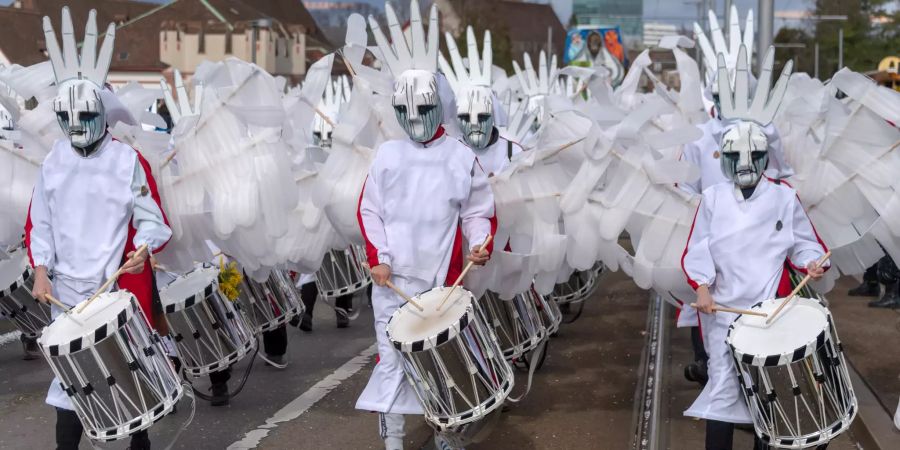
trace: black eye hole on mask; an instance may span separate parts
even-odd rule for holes
[[[752,160],[757,161],[758,161],[762,159],[766,156],[767,152],[765,151],[755,151],[751,152],[751,154]]]
[[[735,162],[739,160],[740,158],[740,153],[738,152],[723,152],[722,155],[727,160]]]
[[[68,112],[64,111],[60,111],[56,113],[59,120],[64,121],[62,122],[67,122],[69,121],[69,117]]]
[[[99,115],[99,113],[95,112],[80,112],[79,115],[79,121],[85,122],[90,121],[96,119]]]
[[[469,122],[470,118],[470,116],[468,113],[458,114],[458,119],[462,122]]]
[[[313,135],[315,139],[321,140],[322,134],[321,132],[313,132]]]
[[[401,104],[402,105],[394,105],[394,107],[397,113],[402,114],[406,114],[407,112],[407,108],[406,106]]]
[[[479,114],[478,115],[478,120],[480,123],[484,123],[491,119],[491,114],[481,113]]]
[[[426,115],[435,109],[435,105],[419,105],[417,108],[419,115],[422,116]]]

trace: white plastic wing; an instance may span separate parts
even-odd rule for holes
[[[115,30],[115,25],[111,22],[107,28],[104,40],[98,54],[97,45],[98,36],[96,20],[96,10],[90,10],[86,26],[84,39],[80,57],[77,53],[77,47],[73,24],[68,7],[63,7],[61,24],[62,50],[60,50],[56,35],[49,17],[43,16],[43,26],[48,54],[58,83],[71,79],[83,79],[88,80],[99,86],[104,86],[112,58]]]

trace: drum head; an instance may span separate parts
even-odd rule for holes
[[[804,357],[808,350],[815,350],[825,338],[828,327],[828,310],[818,300],[798,297],[782,310],[774,321],[767,325],[765,317],[742,315],[732,325],[726,340],[745,363],[756,365],[779,365]],[[753,309],[771,315],[784,300],[779,298],[765,301]]]
[[[130,292],[123,290],[110,293],[101,294],[83,310],[78,312],[84,302],[80,303],[71,309],[70,314],[62,313],[45,328],[38,342],[53,355],[74,352],[87,347],[113,333],[137,312],[136,299]]]
[[[457,287],[441,309],[437,309],[450,287],[437,287],[414,298],[424,308],[424,312],[408,303],[399,308],[392,316],[387,326],[387,334],[397,348],[406,351],[420,351],[435,347],[456,337],[459,332],[466,328],[473,313],[472,304],[473,295],[462,287]]]
[[[27,272],[30,267],[26,252],[22,249],[17,249],[9,254],[10,258],[6,260],[0,260],[0,288],[5,290],[11,286],[19,287],[17,281]]]
[[[202,298],[206,298],[206,293],[218,280],[218,269],[209,267],[195,270],[177,279],[167,286],[160,290],[160,300],[164,308],[171,306],[180,305],[184,303],[188,300],[193,300],[198,294]]]

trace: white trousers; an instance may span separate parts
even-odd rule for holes
[[[386,327],[391,315],[406,302],[388,287],[373,286],[372,301],[379,358],[368,383],[356,403],[356,409],[384,413],[407,414],[423,414],[423,409],[414,391],[405,378],[402,359],[399,350],[395,349],[386,335]],[[433,283],[395,275],[391,280],[399,289],[411,296],[427,291],[433,287]]]
[[[76,280],[64,277],[56,276],[52,283],[53,295],[61,302],[72,308],[82,301],[87,299],[99,289],[101,283],[99,282]],[[62,388],[58,379],[55,376],[51,383],[45,402],[52,406],[68,410],[74,410],[74,406],[68,396]],[[64,312],[58,307],[52,304],[51,309],[51,317],[55,319],[60,314]]]

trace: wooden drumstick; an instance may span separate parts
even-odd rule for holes
[[[462,281],[465,276],[470,269],[474,266],[474,262],[470,261],[465,267],[446,294],[437,308],[438,311],[443,307],[444,303],[448,300],[454,291]],[[484,251],[493,239],[493,235],[488,235],[483,244],[479,247],[479,252]]]
[[[71,308],[66,305],[57,299],[56,299],[50,294],[44,294],[44,299],[55,305],[60,308],[66,313],[68,314],[71,312]]]
[[[768,314],[755,311],[742,309],[732,308],[720,306],[714,306],[712,311],[717,311],[728,312],[746,315],[750,315],[763,317],[767,317]],[[691,303],[691,307],[697,308],[697,303]]]
[[[422,312],[424,309],[419,303],[414,300],[395,285],[388,279],[384,284],[391,289],[402,298],[407,302],[411,304]],[[371,268],[368,264],[364,263],[363,266],[371,273]]]
[[[143,252],[147,251],[148,247],[145,243],[133,253],[132,257],[109,278],[89,299],[80,306],[76,312],[80,313],[102,293],[103,293],[125,272],[124,269],[125,265],[139,256]]]
[[[790,294],[790,295],[786,297],[778,307],[766,321],[766,325],[770,324],[781,311],[811,279],[811,274],[807,274],[798,284]],[[816,268],[820,268],[828,259],[832,252],[829,250],[818,260],[816,262]]]

